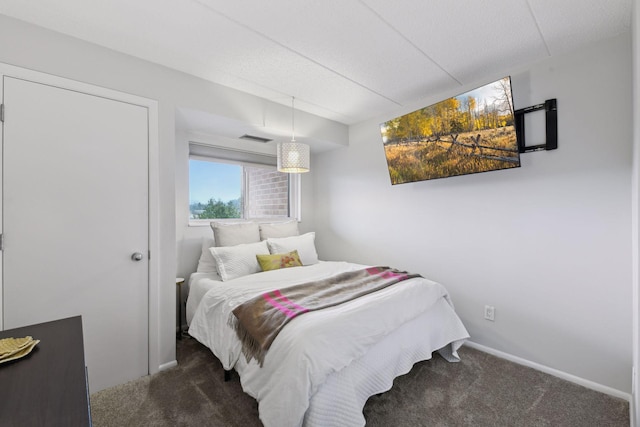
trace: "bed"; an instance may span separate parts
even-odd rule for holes
[[[187,314],[190,335],[209,348],[227,370],[233,369],[238,373],[243,390],[257,400],[260,418],[265,426],[361,426],[365,424],[362,409],[370,396],[389,390],[395,377],[407,373],[416,362],[429,359],[436,350],[449,362],[459,361],[457,351],[468,335],[454,308],[448,293],[442,285],[421,277],[412,278],[345,303],[321,310],[308,312],[293,319],[278,334],[261,363],[243,353],[243,346],[230,322],[235,308],[260,294],[276,289],[285,290],[304,283],[330,278],[342,273],[362,270],[368,266],[348,262],[318,261],[312,233],[297,236],[297,228],[286,233],[259,234],[259,242],[241,243],[247,237],[226,239],[214,232],[216,240],[204,239],[197,273],[190,275]],[[301,266],[263,271],[251,264],[256,252],[265,252],[270,253],[284,253],[293,248],[298,252]]]

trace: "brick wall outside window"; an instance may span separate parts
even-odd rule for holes
[[[287,217],[289,213],[289,204],[288,200],[289,186],[289,175],[272,169],[249,167],[245,167],[247,175],[247,181],[248,205],[246,211],[248,218],[276,217]]]

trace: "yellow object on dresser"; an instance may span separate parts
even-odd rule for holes
[[[0,340],[0,363],[2,363],[20,358],[30,353],[35,346],[41,341],[35,340],[30,336],[27,336],[23,338],[6,338]]]

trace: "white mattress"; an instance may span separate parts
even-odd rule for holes
[[[196,273],[190,279],[190,292],[187,304],[187,317],[191,325],[189,333],[211,349],[226,369],[233,368],[239,373],[243,389],[258,400],[260,416],[265,426],[364,426],[362,409],[369,396],[389,389],[395,377],[409,371],[416,361],[428,359],[436,349],[450,361],[458,361],[456,352],[468,334],[454,310],[447,293],[441,285],[424,279],[411,279],[404,285],[398,285],[341,306],[306,314],[287,326],[275,340],[262,368],[253,361],[249,364],[240,353],[241,346],[226,321],[230,312],[238,303],[259,292],[332,275],[339,271],[362,268],[358,265],[343,263],[323,263],[312,266],[261,273],[227,282],[213,281],[211,275]],[[326,345],[327,340],[343,344]],[[385,304],[396,305],[392,311]],[[388,311],[386,317],[379,314]]]
[[[191,324],[194,315],[199,303],[207,292],[218,284],[222,284],[217,273],[199,273],[197,272],[192,274],[189,279],[188,286],[189,291],[186,306],[186,318],[187,324]]]

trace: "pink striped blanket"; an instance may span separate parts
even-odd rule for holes
[[[342,273],[326,279],[299,284],[279,290],[273,290],[257,296],[243,303],[234,309],[229,321],[230,325],[234,328],[242,344],[242,350],[248,362],[254,357],[262,366],[267,351],[278,334],[286,324],[299,315],[309,312],[335,306],[382,289],[389,286],[420,275],[412,274],[387,267],[371,267],[365,269]]]

